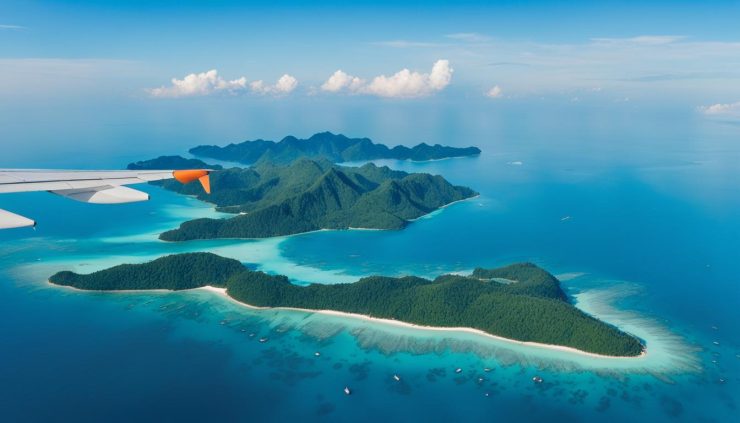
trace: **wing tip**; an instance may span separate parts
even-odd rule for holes
[[[173,177],[179,182],[185,184],[198,180],[201,184],[206,193],[210,194],[211,192],[209,175],[211,170],[199,169],[189,169],[187,170],[177,170],[173,171]]]

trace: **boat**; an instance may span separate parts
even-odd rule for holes
[[[393,375],[394,380],[399,381],[401,380],[399,376],[396,374]]]
[[[351,389],[350,391],[349,387],[345,387],[344,389],[344,393],[347,395],[351,395]]]
[[[455,373],[459,374],[460,372],[461,374],[462,370],[461,368],[457,368],[455,371]]]
[[[713,344],[717,346],[721,345],[720,344],[719,341],[713,341]]]
[[[484,368],[484,372],[489,372],[492,370],[489,368]]]
[[[321,355],[320,352],[316,352],[313,354],[317,357],[319,357]]]
[[[538,383],[538,384],[543,382],[543,380],[542,378],[538,376],[534,376],[532,379],[534,383]]]
[[[264,337],[262,338],[260,338],[259,341],[260,343],[264,343],[268,341],[268,338]]]

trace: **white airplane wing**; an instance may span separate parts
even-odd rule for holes
[[[209,170],[199,169],[191,170],[95,171],[22,169],[0,169],[0,194],[35,191],[46,191],[82,202],[101,204],[117,204],[149,200],[149,194],[123,186],[173,178],[182,183],[189,183],[198,179],[206,192],[210,194]],[[35,226],[36,222],[31,219],[0,209],[0,229]]]

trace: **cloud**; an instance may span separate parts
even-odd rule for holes
[[[374,95],[389,98],[410,98],[426,96],[442,90],[450,84],[453,71],[448,60],[438,60],[434,64],[430,73],[413,72],[408,69],[404,69],[390,76],[382,75],[374,77],[369,83],[358,77],[350,75],[340,70],[336,71],[321,87],[323,91],[334,92],[347,91],[351,93]]]
[[[219,76],[217,69],[213,69],[206,72],[198,73],[192,73],[181,79],[171,78],[172,85],[168,87],[163,86],[149,90],[150,94],[155,97],[173,97],[204,96],[219,92],[229,92],[233,93],[247,89],[247,79],[243,77],[234,80],[228,81]]]
[[[254,92],[262,94],[269,94],[282,95],[290,93],[297,87],[298,83],[296,78],[287,74],[283,74],[274,85],[265,85],[264,81],[260,80],[255,81],[250,84],[250,87]]]
[[[490,41],[491,37],[484,35],[476,33],[455,33],[451,34],[448,34],[444,37],[451,39],[468,42],[481,42]]]
[[[698,107],[700,111],[707,115],[735,116],[740,116],[740,101],[732,103],[724,103],[726,104],[719,103],[708,106],[704,106]]]
[[[215,68],[206,72],[189,74],[182,79],[171,78],[172,86],[164,86],[148,90],[153,97],[163,97],[174,98],[196,96],[205,96],[220,93],[226,93],[235,94],[250,91],[262,94],[287,94],[294,90],[298,83],[296,78],[286,74],[281,77],[275,85],[266,85],[261,79],[248,84],[245,76],[232,80],[227,80],[221,77]]]
[[[492,98],[500,98],[503,94],[502,89],[497,85],[493,86],[488,92],[487,90],[486,96]]]
[[[685,36],[669,35],[643,35],[629,38],[593,38],[592,41],[596,43],[605,44],[623,44],[625,43],[641,45],[662,45],[674,43],[685,39]]]
[[[0,30],[22,30],[26,29],[26,27],[17,25],[1,24],[0,25]]]
[[[330,92],[337,92],[343,89],[347,89],[354,92],[358,91],[363,85],[365,81],[357,77],[349,75],[341,70],[337,70],[321,87],[322,90]]]

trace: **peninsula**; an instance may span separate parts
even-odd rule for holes
[[[324,229],[368,228],[373,229],[402,229],[410,221],[457,201],[477,196],[476,192],[466,187],[452,185],[442,177],[427,174],[396,171],[370,163],[360,167],[348,167],[336,165],[325,159],[314,160],[303,158],[286,165],[277,165],[265,162],[246,168],[230,168],[211,174],[212,194],[206,195],[196,186],[167,181],[158,184],[169,190],[188,195],[194,195],[201,200],[214,203],[220,211],[239,215],[226,219],[198,219],[182,223],[179,228],[162,233],[160,239],[168,241],[183,241],[197,239],[230,238],[259,238],[288,235]]]
[[[435,160],[447,158],[471,156],[480,154],[481,150],[476,147],[461,148],[421,143],[411,148],[401,145],[390,148],[382,144],[375,144],[368,138],[350,138],[343,135],[329,132],[322,132],[305,139],[288,136],[277,142],[259,139],[225,146],[204,145],[195,147],[188,151],[193,155],[227,161],[249,164],[268,161],[277,164],[288,164],[300,157],[321,158],[337,163],[353,161],[364,161],[382,159],[391,159],[421,161]]]
[[[51,276],[50,283],[87,290],[105,290],[160,289],[179,290],[210,286],[225,288],[228,296],[244,304],[259,307],[304,309],[308,311],[332,311],[357,314],[371,318],[392,319],[410,324],[441,328],[469,328],[512,340],[572,348],[585,352],[607,356],[634,357],[643,354],[644,348],[639,339],[583,312],[571,304],[554,276],[532,263],[519,263],[495,269],[477,269],[469,276],[447,274],[432,280],[416,277],[395,277],[371,276],[349,284],[296,286],[287,277],[250,270],[237,261],[208,253],[188,253],[163,257],[148,263],[133,265],[125,264],[85,275],[64,271]]]

